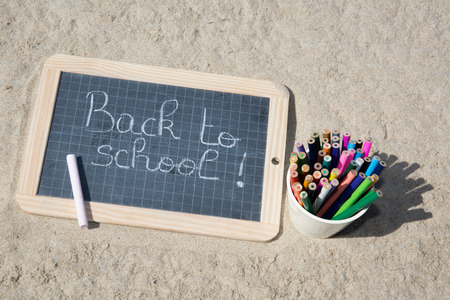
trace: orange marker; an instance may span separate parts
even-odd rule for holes
[[[297,182],[292,186],[292,190],[295,197],[296,198],[300,205],[304,207],[304,205],[301,199],[300,194],[302,190],[302,185],[298,182]]]
[[[326,155],[331,155],[331,144],[329,143],[324,143],[323,147],[323,151],[325,151]]]

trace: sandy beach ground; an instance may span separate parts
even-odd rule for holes
[[[450,299],[448,174],[449,120],[449,1],[248,1],[126,1],[1,1],[0,7],[0,298],[5,299],[49,299],[53,298],[108,299],[142,298],[191,299],[271,299],[275,298],[306,299]],[[366,215],[333,238],[322,240],[310,239],[297,232],[290,220],[283,193],[280,235],[270,243],[258,243],[104,224],[87,231],[77,230],[77,221],[26,214],[16,203],[15,192],[44,60],[57,53],[267,80],[285,85],[291,92],[287,152],[291,152],[295,140],[305,141],[313,131],[328,128],[350,131],[355,136],[373,138],[376,152],[388,163],[380,187],[385,197],[374,204]]]

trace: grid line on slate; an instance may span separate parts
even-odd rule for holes
[[[260,217],[266,138],[267,134],[269,99],[258,97],[149,83],[62,72],[60,80],[38,194],[71,199],[72,195],[65,158],[68,153],[75,153],[81,157],[87,186],[83,188],[84,193],[89,193],[87,199],[100,202],[143,207],[258,221]],[[227,132],[238,140],[233,148],[221,147],[217,141],[220,132]],[[177,167],[184,158],[195,163],[195,170],[189,175],[179,174]],[[154,118],[147,128],[154,137],[143,134],[141,125],[147,118]],[[209,153],[200,171],[200,158],[210,149],[219,152],[218,159],[212,159],[215,152]],[[208,146],[199,140],[203,120],[207,126],[203,137]],[[164,163],[168,163],[169,172],[146,170],[158,168],[159,162],[164,169]],[[208,177],[220,177],[219,181],[200,178],[200,173]],[[108,95],[108,104],[102,108],[105,100],[102,91]],[[90,108],[91,109],[89,129],[86,123]],[[117,129],[130,128],[130,132],[122,133]],[[174,101],[164,102],[176,98],[178,105],[176,111]],[[133,153],[134,143],[141,152]],[[238,176],[241,163],[245,172]],[[108,112],[114,119],[113,125],[111,119],[102,109]],[[121,124],[117,124],[121,115],[125,113]],[[237,181],[244,181],[243,187],[236,185]],[[206,108],[206,117],[202,114]],[[88,92],[95,92],[88,97]],[[126,168],[119,168],[119,163]],[[244,152],[247,156],[243,162]],[[103,130],[107,132],[94,132]]]

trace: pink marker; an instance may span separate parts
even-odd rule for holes
[[[345,132],[343,135],[342,140],[342,151],[348,150],[347,149],[351,136],[349,132]]]
[[[348,151],[343,151],[340,157],[337,167],[338,170],[339,168],[340,173],[338,174],[340,174],[338,178],[343,174],[347,167],[349,162],[350,162],[349,157],[350,159],[350,155]]]
[[[69,154],[66,158],[68,166],[70,179],[71,182],[74,199],[78,220],[80,228],[87,228],[88,225],[83,196],[78,167],[77,162],[76,156],[73,154]]]
[[[346,151],[350,152],[349,153],[349,161],[354,160],[354,158],[356,154],[356,153],[355,149],[350,149]]]
[[[363,146],[363,152],[364,150],[363,158],[367,157],[369,154],[370,149],[372,144],[372,142],[371,138],[367,138],[364,143]]]

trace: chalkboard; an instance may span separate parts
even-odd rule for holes
[[[260,217],[269,105],[269,98],[258,97],[165,85],[62,72],[39,186],[38,195],[69,198],[72,194],[66,159],[67,153],[75,153],[81,158],[84,181],[83,192],[86,200],[115,204],[259,221]]]
[[[26,164],[34,160],[39,161],[32,193],[33,205],[68,205],[73,196],[65,156],[70,153],[77,154],[85,201],[88,201],[89,219],[121,224],[247,239],[266,240],[279,231],[269,227],[279,226],[279,217],[268,211],[273,208],[278,216],[280,199],[269,199],[273,186],[281,185],[283,177],[273,179],[267,169],[282,169],[284,147],[273,145],[275,132],[283,141],[286,134],[286,94],[284,90],[268,82],[247,80],[230,77],[64,56],[55,56],[46,61],[38,101],[42,107],[37,107],[33,122],[39,124],[32,131],[28,149],[40,148],[40,154],[26,153]],[[52,215],[50,211],[44,212],[29,207],[30,197],[24,205],[19,200],[21,194],[19,185],[18,201],[24,209],[34,213]],[[236,225],[239,232],[251,223],[258,232],[231,233],[234,229],[224,227]],[[222,223],[215,229],[186,228],[186,221],[191,226],[210,226],[210,222]],[[21,177],[29,177],[30,169],[28,165]],[[35,141],[44,134],[46,141]],[[59,216],[65,217],[74,213],[66,212]],[[100,215],[96,219],[96,204]],[[56,203],[45,203],[51,199]],[[42,105],[47,109],[43,114]],[[42,96],[45,91],[50,95]],[[270,232],[260,233],[263,229]]]

